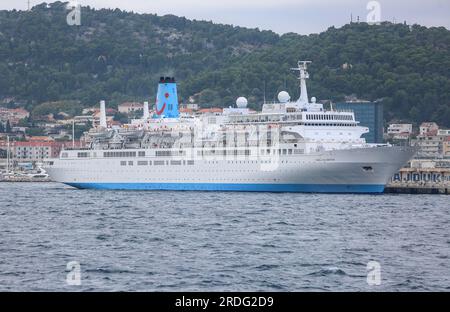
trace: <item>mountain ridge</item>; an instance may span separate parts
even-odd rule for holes
[[[385,23],[374,25],[363,23],[352,23],[339,28],[331,27],[325,32],[305,36],[293,33],[279,35],[274,32],[186,19],[172,15],[140,14],[118,10],[82,8],[81,26],[68,26],[66,22],[66,3],[56,2],[49,5],[44,3],[36,6],[30,11],[0,11],[0,98],[13,97],[27,103],[27,108],[32,109],[41,103],[50,101],[79,100],[80,108],[93,105],[104,98],[112,105],[128,100],[154,99],[158,77],[164,75],[175,76],[179,82],[180,98],[185,101],[191,97],[204,106],[230,106],[238,96],[246,96],[253,108],[259,108],[263,98],[273,100],[279,91],[287,89],[293,98],[299,96],[296,76],[288,70],[296,65],[297,60],[306,59],[313,61],[310,67],[309,95],[320,99],[343,100],[347,94],[370,100],[382,99],[385,104],[385,117],[387,121],[394,120],[416,122],[434,120],[444,126],[450,126],[450,31],[442,27],[427,28],[423,26]]]

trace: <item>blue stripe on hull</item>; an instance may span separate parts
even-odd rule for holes
[[[382,193],[384,190],[384,185],[365,185],[325,184],[230,184],[208,183],[65,183],[71,186],[81,189],[123,190],[166,190],[189,191],[231,191],[254,192],[296,192],[319,193]]]

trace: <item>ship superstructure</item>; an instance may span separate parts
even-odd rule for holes
[[[107,128],[106,118],[101,117],[100,125],[87,133],[89,148],[63,150],[59,158],[46,168],[53,179],[79,188],[155,190],[192,190],[320,192],[382,192],[386,183],[415,153],[411,148],[377,144],[367,144],[361,136],[370,129],[361,127],[351,111],[326,110],[315,98],[308,99],[306,81],[309,77],[307,70],[308,62],[300,62],[294,70],[299,72],[300,98],[296,101],[291,101],[289,94],[283,90],[278,96],[279,103],[264,103],[260,113],[248,109],[246,98],[237,98],[236,107],[225,108],[222,113],[211,113],[198,116],[179,115],[176,83],[173,77],[162,77],[159,82],[154,115],[150,116],[148,106],[144,108],[144,117],[121,128]],[[101,113],[105,112],[105,103],[101,101]]]

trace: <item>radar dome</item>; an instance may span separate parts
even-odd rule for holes
[[[248,103],[247,99],[244,97],[239,97],[236,101],[236,106],[239,108],[246,108]]]
[[[278,99],[280,103],[285,103],[289,101],[290,100],[290,96],[288,92],[285,91],[281,91],[278,95]]]
[[[312,103],[316,103],[317,99],[316,101],[316,97],[312,97],[311,100]]]

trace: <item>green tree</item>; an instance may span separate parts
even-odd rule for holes
[[[5,128],[5,132],[7,133],[11,133],[12,129],[11,128],[10,122],[11,121],[7,120]]]
[[[117,10],[98,10],[83,6],[83,21],[80,27],[68,27],[65,21],[67,13],[63,2],[56,2],[49,6],[42,4],[35,6],[32,11],[0,11],[0,98],[13,97],[26,105],[32,116],[63,111],[71,115],[78,114],[82,108],[91,106],[105,99],[110,107],[124,101],[138,101],[155,98],[156,84],[160,76],[175,76],[179,82],[179,99],[186,99],[193,95],[202,105],[229,106],[239,96],[249,97],[251,107],[259,108],[265,95],[267,100],[273,100],[279,90],[286,89],[294,100],[298,95],[298,80],[288,71],[300,59],[312,60],[310,67],[309,95],[320,99],[342,100],[344,96],[353,94],[367,100],[385,99],[385,118],[417,122],[433,119],[450,128],[447,108],[450,102],[450,31],[443,27],[394,24],[386,22],[376,25],[353,23],[338,28],[332,27],[322,33],[305,36],[293,33],[278,35],[272,32],[201,21],[192,21],[182,17],[139,14]],[[18,107],[13,100],[7,107]]]
[[[113,120],[123,123],[128,123],[129,120],[127,114],[122,113],[118,112],[116,112],[113,118],[115,119]]]

